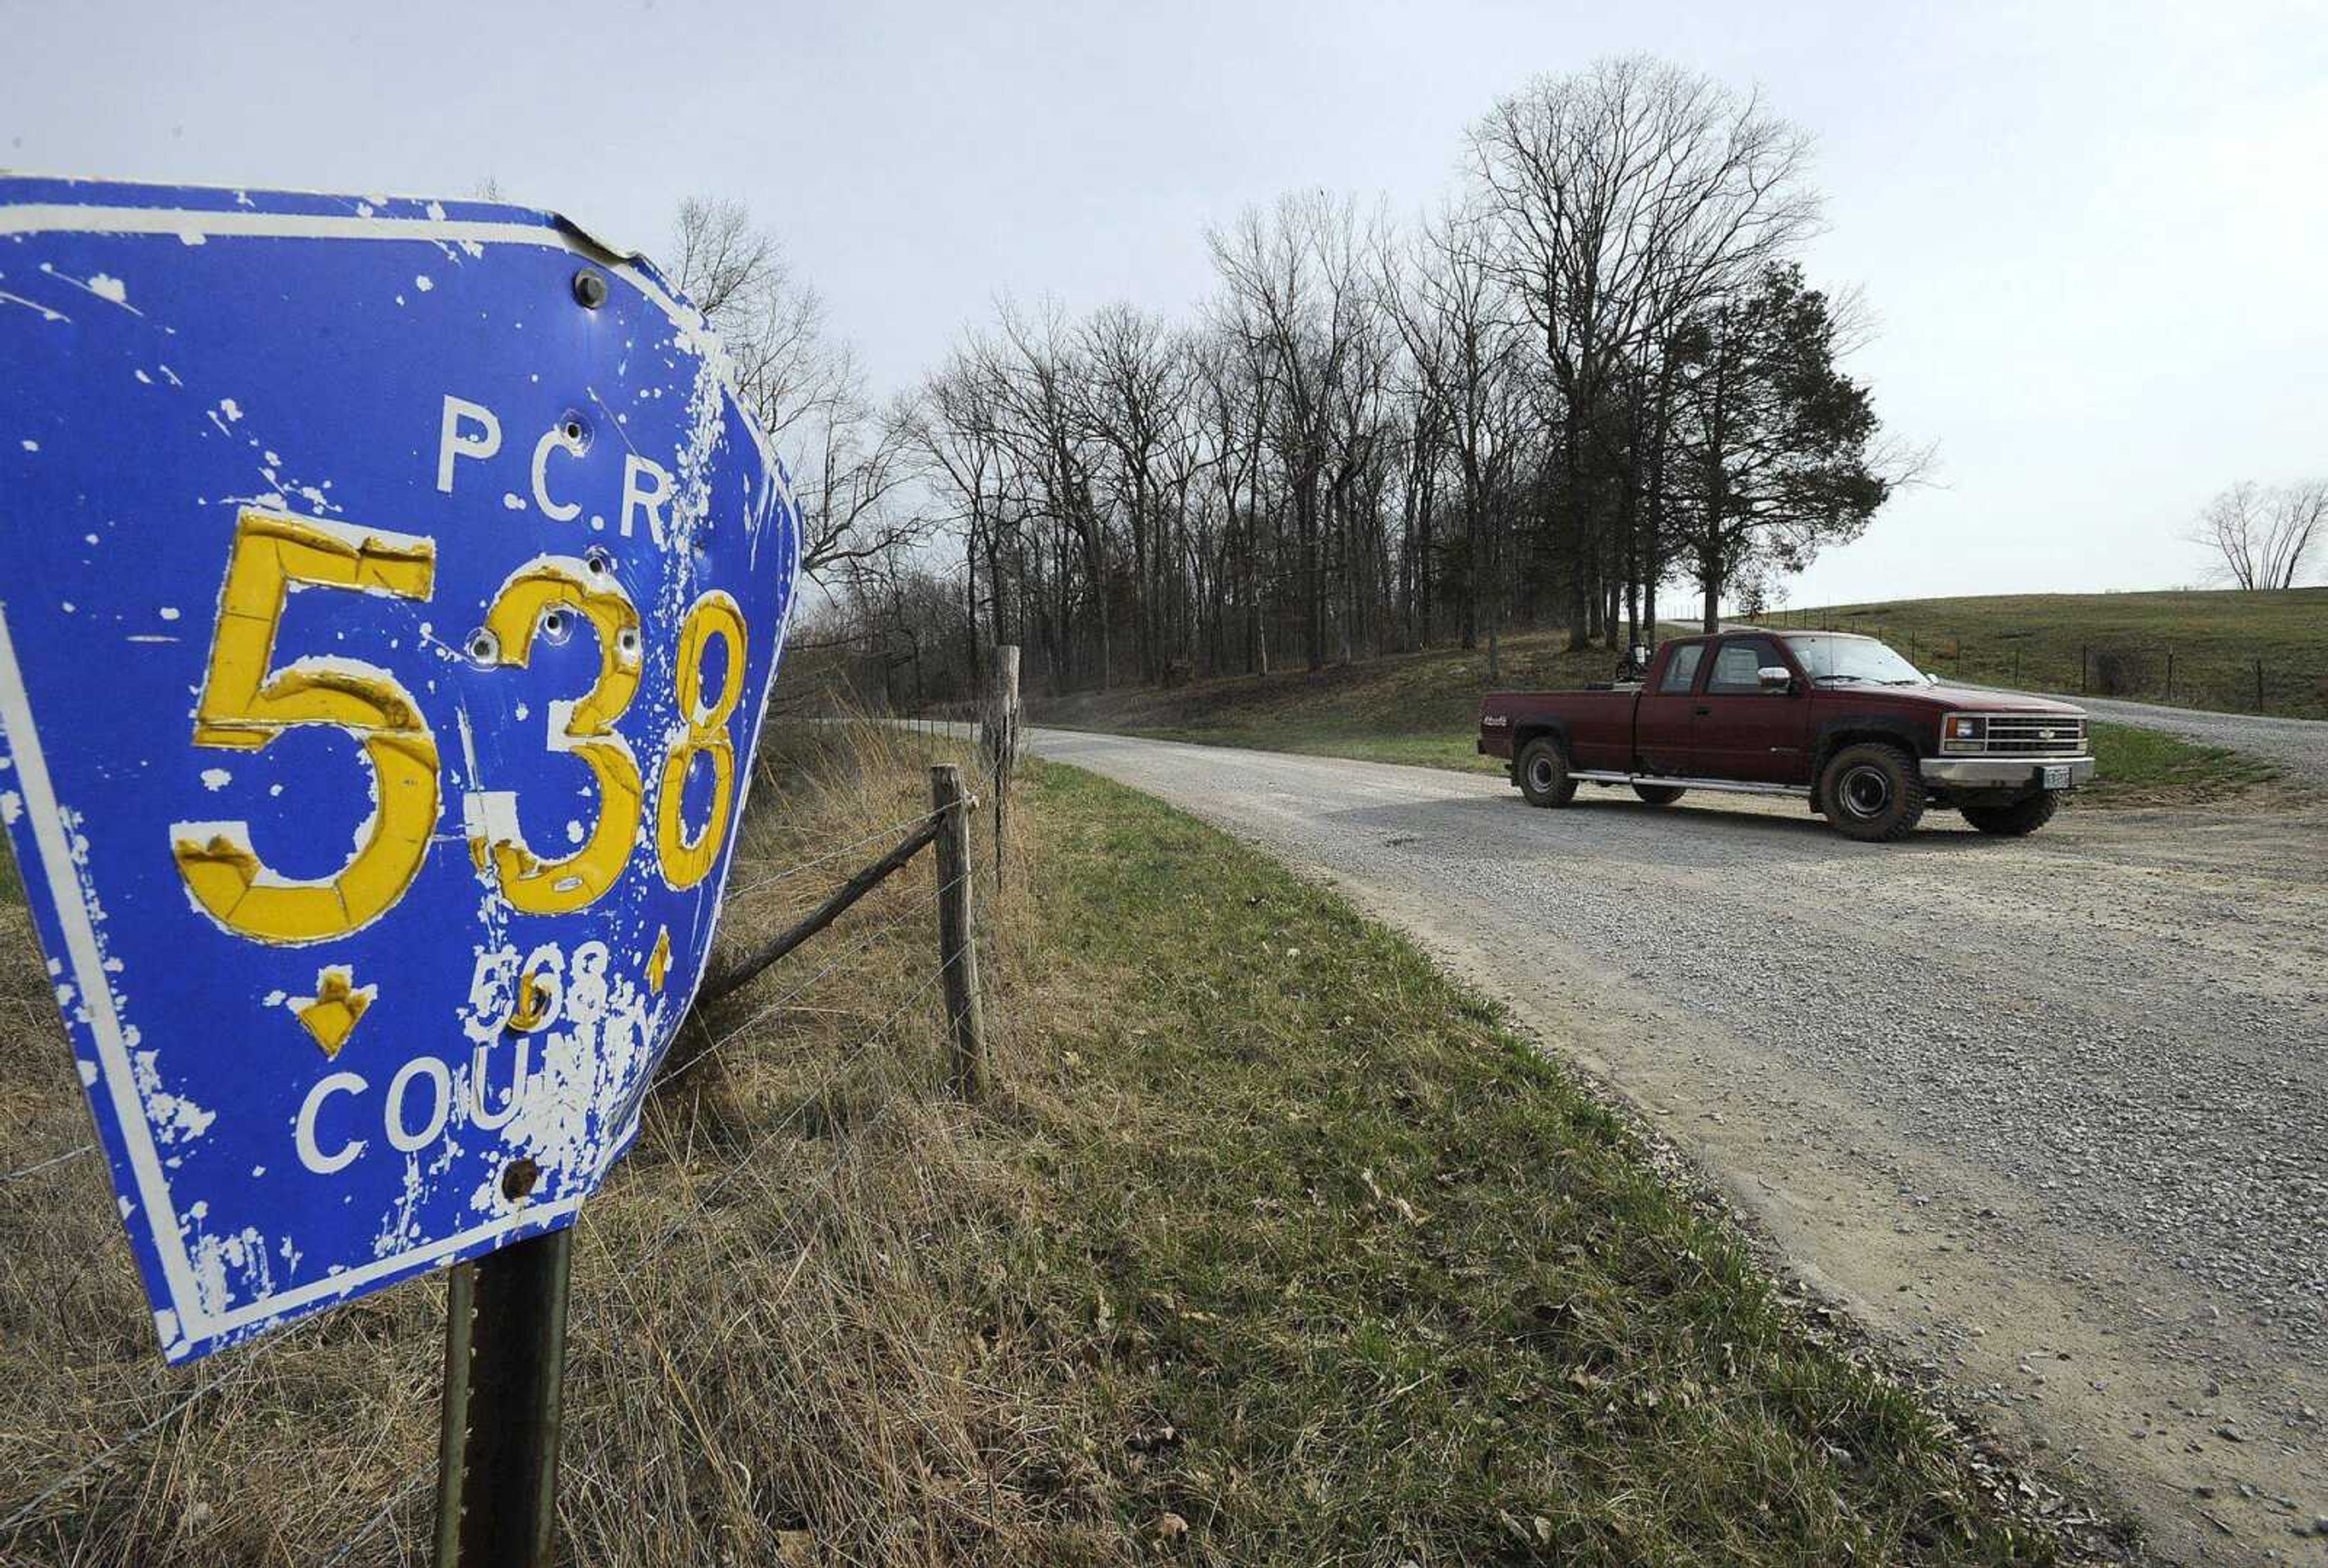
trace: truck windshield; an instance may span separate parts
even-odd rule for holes
[[[1925,678],[1903,656],[1882,643],[1863,637],[1792,634],[1783,638],[1806,672],[1816,681],[1859,682],[1894,685],[1925,685]]]

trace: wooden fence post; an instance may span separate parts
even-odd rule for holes
[[[941,825],[935,840],[938,886],[939,952],[949,1023],[950,1056],[948,1088],[958,1099],[973,1103],[984,1095],[986,1067],[972,911],[972,861],[967,837],[971,803],[963,795],[959,765],[939,763],[930,767],[933,807]]]
[[[1003,880],[1009,787],[1018,752],[1019,718],[1019,647],[1004,644],[994,647],[994,680],[988,712],[981,729],[981,738],[988,761],[993,795],[995,885],[1000,894]]]

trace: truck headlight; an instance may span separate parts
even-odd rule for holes
[[[1940,747],[1943,752],[1983,752],[1985,748],[1985,719],[1980,716],[1952,714],[1945,718],[1942,724]]]

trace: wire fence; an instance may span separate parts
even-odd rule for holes
[[[648,1267],[698,1225],[714,1199],[756,1169],[760,1156],[784,1136],[799,1132],[809,1113],[922,1002],[940,981],[946,965],[937,965],[848,1055],[837,1058],[788,1113],[762,1129],[740,1152],[732,1156],[728,1171],[697,1193],[687,1210],[653,1241],[624,1260],[633,1269]],[[326,1564],[340,1563],[391,1522],[398,1512],[426,1500],[433,1492],[435,1478],[424,1473],[397,1489],[343,1541],[319,1561]],[[803,1218],[855,1152],[854,1141],[844,1136],[812,1179],[803,1187],[779,1223],[784,1235],[796,1246],[803,1244]],[[660,1092],[753,1026],[811,991],[816,982],[844,965],[845,954],[774,1002],[767,1004],[720,1038],[713,1048],[693,1057],[658,1083]],[[590,1299],[568,1329],[577,1338],[602,1327],[618,1349],[624,1319],[608,1312],[601,1296]],[[577,1225],[585,1234],[597,1235],[594,1212],[587,1206],[577,1217]],[[887,933],[876,931],[851,951],[852,954]]]
[[[851,1078],[876,1078],[884,1092],[874,1117],[850,1129],[830,1124],[833,1150],[803,1179],[789,1180],[779,1228],[788,1245],[803,1245],[807,1216],[847,1164],[863,1136],[880,1125],[899,1095],[927,1091],[930,1065],[911,1054],[904,1028],[919,1018],[944,1033],[958,1022],[953,997],[932,1017],[928,1002],[960,965],[969,972],[978,941],[991,942],[998,906],[995,879],[975,852],[968,852],[953,877],[934,880],[927,894],[874,914],[858,903],[840,915],[864,927],[793,955],[790,966],[811,971],[766,1000],[741,993],[721,1008],[717,1034],[699,1010],[683,1020],[649,1098],[652,1107],[673,1104],[678,1088],[742,1046],[770,1043],[774,1024],[789,1013],[846,1017],[850,1009],[813,1005],[830,981],[846,981],[886,943],[926,941],[926,931],[911,931],[968,882],[974,940],[908,972],[904,993],[862,1032],[851,1031],[807,1084],[789,1090],[787,1108],[754,1126],[741,1146],[722,1148],[720,1174],[687,1192],[676,1216],[642,1245],[621,1253],[616,1262],[630,1273],[648,1268],[698,1226],[715,1204],[746,1180],[784,1180],[767,1159],[787,1138],[795,1141]],[[24,1476],[8,1483],[19,1497],[0,1501],[0,1562],[40,1561],[27,1553],[49,1549],[66,1561],[88,1560],[93,1489],[173,1425],[200,1422],[202,1403],[283,1366],[323,1337],[336,1313],[313,1316],[224,1359],[191,1383],[127,1394],[129,1402],[161,1401],[158,1411],[126,1423],[95,1451],[39,1480]],[[936,808],[894,820],[807,859],[789,859],[778,869],[730,881],[728,909],[778,893],[805,897],[803,878],[820,871],[835,885],[876,845],[897,846],[937,814]],[[315,1562],[336,1565],[387,1541],[394,1561],[407,1560],[427,1527],[402,1517],[434,1497],[436,1477],[427,1466],[386,1494]],[[979,754],[961,721],[932,718],[899,727],[923,761],[960,763],[968,749],[981,798],[1008,784],[994,754]],[[84,1160],[98,1149],[86,1143],[0,1170],[1,1203],[22,1205],[60,1189],[30,1179]],[[620,1249],[600,1216],[642,1182],[637,1150],[576,1218],[577,1235]],[[620,1350],[626,1325],[613,1295],[626,1275],[617,1271],[608,1290],[586,1298],[570,1326],[577,1335],[602,1331],[610,1354]],[[427,1398],[427,1387],[404,1387],[390,1418]],[[678,1157],[670,1163],[685,1178],[690,1163]],[[384,1430],[378,1443],[390,1448],[397,1434]]]
[[[730,903],[784,883],[803,874],[839,859],[851,857],[858,849],[878,841],[900,840],[929,821],[933,812],[924,812],[877,829],[819,856],[785,866],[783,869],[729,889],[727,896]]]
[[[85,1143],[28,1165],[0,1174],[0,1187],[6,1187],[17,1181],[94,1153],[97,1146],[92,1142]]]
[[[1893,626],[1879,617],[1805,611],[1771,611],[1751,623],[1780,630],[1831,630],[1874,636],[1890,644],[1917,666],[1951,681],[2070,696],[2097,697],[2227,712],[2328,719],[2328,652],[2313,658],[2286,646],[2239,648],[2155,635],[2112,633],[2083,636],[2044,628],[1997,627],[1976,631]]]

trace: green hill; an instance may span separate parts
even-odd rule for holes
[[[1948,678],[2223,710],[2328,718],[2328,587],[2258,593],[2232,590],[2077,595],[2021,595],[1892,601],[1778,612],[1760,619],[1774,626],[1816,626],[1882,636],[1925,668]]]

